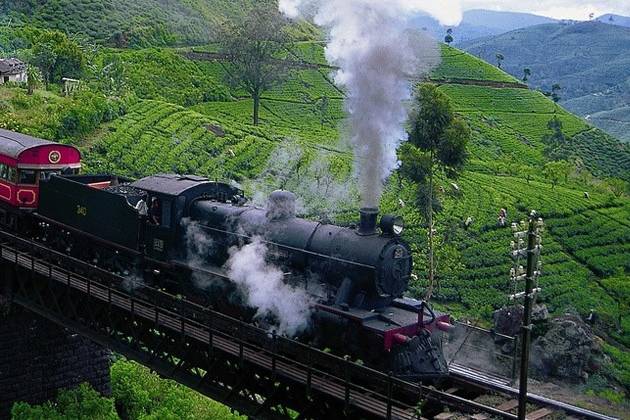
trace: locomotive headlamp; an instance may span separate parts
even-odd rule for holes
[[[380,227],[384,235],[393,235],[397,236],[401,235],[404,229],[404,222],[403,218],[399,216],[389,215],[384,215],[381,219],[380,223]]]

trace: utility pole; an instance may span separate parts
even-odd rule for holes
[[[518,420],[526,420],[526,411],[528,380],[529,357],[532,325],[531,326],[532,310],[535,299],[535,295],[541,290],[536,287],[537,280],[540,275],[540,266],[539,256],[542,248],[540,235],[543,225],[542,219],[538,218],[536,212],[532,211],[529,218],[528,228],[526,232],[515,232],[515,237],[520,241],[526,234],[527,238],[527,249],[523,250],[518,247],[513,252],[513,256],[519,257],[526,253],[527,259],[527,266],[525,276],[525,291],[521,294],[513,295],[513,298],[524,297],[524,307],[523,324],[521,328],[521,359],[519,387],[519,395]],[[516,272],[517,279],[520,277]]]

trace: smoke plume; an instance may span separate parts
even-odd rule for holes
[[[462,18],[457,0],[342,0],[280,0],[279,5],[281,11],[292,17],[300,16],[313,18],[315,23],[329,30],[329,41],[326,51],[327,60],[339,69],[335,76],[335,82],[347,90],[346,108],[349,115],[350,140],[353,146],[363,207],[378,207],[385,180],[398,165],[396,151],[401,142],[406,140],[405,124],[408,114],[406,102],[411,98],[410,78],[419,78],[439,63],[440,55],[437,43],[424,34],[411,32],[408,20],[414,13],[423,11],[436,17],[446,24],[453,24]]]
[[[302,215],[318,216],[324,219],[334,218],[335,214],[356,209],[356,200],[359,195],[357,189],[356,181],[348,168],[347,172],[339,173],[333,167],[333,161],[336,156],[335,152],[317,150],[312,156],[307,157],[308,151],[295,141],[291,139],[286,139],[274,149],[264,169],[259,177],[247,181],[245,188],[252,196],[252,200],[255,205],[261,207],[268,206],[268,198],[274,190],[282,189],[294,192],[297,198],[295,213]]]
[[[293,336],[305,330],[309,323],[312,303],[310,297],[304,290],[295,288],[283,282],[284,275],[282,271],[267,261],[268,248],[261,238],[257,237],[250,243],[240,248],[234,247],[230,250],[230,257],[225,266],[227,270],[229,278],[237,284],[246,298],[249,305],[257,310],[256,318],[267,318],[271,317],[278,323],[278,333]]]

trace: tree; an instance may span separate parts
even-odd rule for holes
[[[452,37],[453,30],[452,28],[448,28],[447,31],[447,35],[446,35],[444,40],[446,44],[450,45],[454,40],[453,35]]]
[[[502,63],[505,58],[503,54],[499,53],[497,53],[496,56],[498,68],[501,69],[502,67]]]
[[[427,222],[428,228],[428,262],[429,288],[427,292],[427,299],[431,296],[433,291],[435,275],[434,248],[434,213],[440,207],[440,203],[435,194],[435,177],[442,174],[448,177],[456,177],[462,169],[468,157],[467,147],[471,134],[468,125],[455,114],[447,96],[434,85],[430,84],[422,84],[418,87],[415,97],[417,108],[411,116],[409,131],[409,141],[401,147],[401,174],[417,184],[417,202]]]
[[[561,98],[559,94],[562,89],[562,87],[557,83],[552,86],[551,97],[554,102],[557,103],[559,102]]]
[[[614,178],[606,180],[606,184],[615,197],[620,198],[624,195],[630,193],[630,184],[622,179]]]
[[[522,77],[523,82],[527,82],[528,81],[530,76],[531,76],[531,69],[525,67],[523,71],[524,73],[523,79]]]
[[[41,72],[38,67],[28,64],[27,69],[27,94],[31,96],[34,92],[34,89],[38,87],[42,82],[42,76]]]
[[[51,43],[37,43],[33,48],[33,64],[38,67],[41,71],[46,89],[51,81],[53,69],[57,59],[57,54],[54,45]]]
[[[60,82],[63,77],[74,78],[81,78],[84,72],[86,65],[86,60],[85,55],[80,45],[63,33],[56,31],[44,31],[33,41],[32,58],[32,63],[40,69],[43,75],[46,88],[50,82]]]
[[[258,126],[261,95],[285,79],[289,70],[288,62],[280,59],[281,53],[290,48],[291,41],[287,31],[287,20],[274,8],[270,7],[264,3],[255,7],[244,18],[224,26],[220,38],[220,52],[226,56],[227,81],[233,87],[245,90],[254,100],[253,123]]]
[[[544,176],[551,182],[553,190],[558,185],[561,180],[567,181],[572,167],[570,163],[562,160],[563,161],[555,161],[545,164],[543,171]]]
[[[552,159],[557,159],[562,157],[562,149],[567,140],[566,136],[563,132],[563,124],[560,118],[556,114],[547,122],[547,127],[552,133],[544,135],[542,139],[545,146],[544,151],[547,156]]]

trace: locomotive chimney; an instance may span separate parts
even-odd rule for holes
[[[378,208],[360,208],[360,222],[358,232],[359,235],[363,236],[367,236],[377,234],[376,230],[378,214],[379,213]]]

